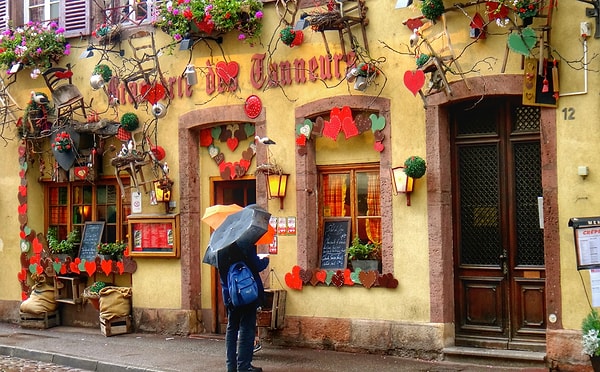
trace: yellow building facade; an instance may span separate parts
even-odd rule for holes
[[[574,370],[590,362],[581,352],[581,321],[589,311],[593,295],[588,266],[579,270],[571,218],[597,216],[600,205],[592,192],[597,184],[594,119],[598,115],[595,19],[587,16],[585,3],[533,2],[533,23],[527,28],[516,7],[502,14],[500,3],[441,4],[445,11],[432,20],[422,17],[421,5],[368,0],[316,4],[266,2],[260,13],[261,31],[259,40],[239,41],[239,32],[202,34],[202,24],[177,38],[154,25],[163,18],[151,9],[161,3],[126,1],[99,11],[93,3],[80,2],[90,20],[80,34],[66,34],[71,52],[52,65],[65,68],[83,97],[85,116],[79,107],[51,119],[41,131],[25,112],[37,91],[56,101],[43,76],[47,66],[23,66],[3,75],[5,114],[0,206],[6,222],[0,225],[0,319],[12,322],[19,320],[19,304],[27,297],[36,275],[79,277],[87,287],[97,280],[131,287],[134,325],[140,331],[178,334],[223,332],[224,315],[215,268],[202,262],[212,231],[201,219],[206,208],[216,204],[258,204],[270,212],[277,233],[275,243],[259,246],[259,253],[270,254],[270,266],[264,280],[273,293],[285,290],[285,321],[267,334],[275,343],[352,351],[367,351],[439,359],[457,347],[538,352],[549,366]],[[38,244],[51,226],[65,232],[103,221],[100,242],[128,240],[128,257],[106,264],[92,256],[73,258],[74,269],[60,261],[30,260],[30,256],[47,257]],[[355,235],[380,247],[378,272],[348,268],[345,248]],[[403,174],[391,171],[415,155],[427,161],[427,171],[410,193],[394,191]],[[64,324],[97,327],[97,311],[77,301],[59,306]],[[67,166],[59,165],[55,136],[68,129],[71,137],[79,135],[78,156]],[[289,175],[285,198],[268,198],[266,177],[280,171]],[[94,90],[89,81],[99,64],[109,65],[114,75]],[[121,120],[126,113],[135,113],[140,125],[128,131]],[[115,38],[97,35],[103,22],[115,27]],[[290,46],[283,41],[283,30],[304,35]],[[28,13],[1,3],[9,14],[28,21]],[[341,243],[325,226],[345,227]],[[192,7],[193,2],[169,2],[171,7]],[[101,15],[120,13],[127,19],[118,21]],[[271,138],[276,144],[262,144],[254,136]],[[164,191],[153,184],[171,180]],[[366,86],[360,86],[361,71],[367,74]],[[167,190],[170,201],[155,200]],[[147,58],[149,70],[136,63]]]

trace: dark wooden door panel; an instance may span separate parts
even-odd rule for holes
[[[466,333],[489,336],[505,336],[504,320],[505,316],[506,308],[504,299],[506,295],[504,290],[503,277],[460,277],[460,286],[463,299],[460,312],[461,316],[460,327],[460,331]]]

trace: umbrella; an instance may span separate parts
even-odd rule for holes
[[[214,205],[206,208],[205,212],[201,220],[213,229],[217,229],[225,220],[228,216],[244,209],[244,208],[236,204],[232,204],[228,205]],[[275,229],[269,224],[267,232],[254,244],[258,245],[263,244],[268,244],[272,243],[275,233]]]
[[[243,259],[247,256],[256,252],[255,243],[268,231],[270,213],[254,205],[243,208],[237,212],[229,215],[225,219],[217,228],[211,236],[207,250],[202,262],[221,268],[226,268],[233,262]]]

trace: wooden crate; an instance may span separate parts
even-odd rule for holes
[[[45,312],[41,314],[32,314],[20,312],[20,326],[25,328],[29,328],[46,329],[52,327],[58,326],[60,323],[60,318],[59,311],[58,310],[51,312]]]
[[[81,303],[83,300],[82,295],[86,285],[86,283],[79,277],[57,276],[54,281],[55,297],[56,301],[59,302],[72,304]]]
[[[100,325],[101,331],[104,336],[108,337],[121,334],[131,333],[132,329],[131,316],[108,319],[100,318]]]
[[[266,327],[270,329],[278,329],[282,327],[284,323],[285,312],[286,290],[269,289],[265,289],[265,304],[261,310],[257,314],[257,326],[262,327]]]

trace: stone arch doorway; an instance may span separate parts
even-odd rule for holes
[[[211,324],[216,321],[213,317],[212,304],[201,304],[201,279],[202,262],[200,242],[201,218],[206,205],[201,205],[201,195],[210,191],[202,189],[201,183],[200,154],[199,134],[202,129],[229,122],[244,122],[254,124],[256,133],[263,136],[266,131],[266,108],[261,112],[259,116],[253,119],[249,119],[244,109],[244,104],[199,109],[180,115],[178,125],[179,151],[179,176],[180,200],[185,201],[180,204],[180,228],[181,266],[181,302],[182,309],[197,310],[202,310],[202,318],[205,328],[211,328]],[[267,207],[266,187],[263,183],[256,183],[256,204]],[[256,164],[265,163],[267,154],[264,149],[256,152]]]
[[[470,79],[470,90],[461,82],[454,83],[452,87],[453,96],[447,96],[443,93],[437,93],[428,97],[426,103],[426,149],[429,174],[427,178],[428,188],[428,203],[430,270],[430,317],[432,322],[445,324],[449,334],[454,333],[455,309],[453,246],[452,208],[451,161],[449,109],[456,103],[467,100],[475,101],[484,96],[521,96],[523,75],[503,75],[501,76],[490,76]],[[561,313],[560,288],[560,265],[559,261],[560,253],[558,230],[558,214],[556,156],[556,109],[542,107],[541,112],[541,153],[542,185],[544,201],[544,237],[546,276],[546,293],[545,308],[548,315]],[[555,323],[548,323],[547,329],[562,329],[562,324],[559,316]]]

